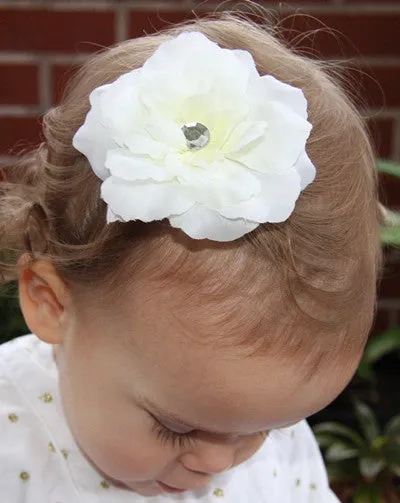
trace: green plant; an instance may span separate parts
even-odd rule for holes
[[[389,174],[397,177],[400,178],[400,164],[395,163],[390,161],[382,160],[378,160],[377,165],[378,170],[381,172]]]
[[[368,381],[376,391],[377,385],[377,377],[373,365],[379,360],[390,353],[395,352],[400,358],[400,327],[387,330],[371,338],[367,344],[361,361],[357,371],[358,376]]]
[[[381,240],[383,245],[390,246],[400,246],[400,211],[392,211],[385,209],[385,224],[381,231]],[[400,165],[391,162],[380,160],[377,164],[378,170],[382,173],[384,173],[400,178]]]
[[[1,323],[0,340],[0,344],[18,336],[28,333],[29,331],[25,324],[24,320],[19,307],[16,284],[12,284],[11,287],[3,288],[0,292],[0,317]]]
[[[349,494],[353,503],[394,503],[400,500],[400,490],[396,485],[396,477],[400,477],[400,415],[393,417],[381,431],[375,415],[369,406],[354,397],[352,401],[356,417],[360,428],[360,432],[354,430],[345,425],[335,422],[326,422],[315,425],[313,429],[320,447],[324,452],[325,461],[330,482],[333,488]]]

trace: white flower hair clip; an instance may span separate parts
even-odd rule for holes
[[[307,120],[307,103],[302,90],[282,82],[270,75],[260,76],[250,53],[242,50],[223,49],[199,32],[186,32],[160,45],[153,55],[139,68],[122,75],[114,82],[94,89],[90,96],[91,108],[73,140],[73,146],[87,157],[95,174],[102,180],[101,197],[108,205],[107,222],[139,220],[145,222],[167,219],[173,227],[179,228],[192,238],[219,241],[232,241],[257,228],[263,222],[284,222],[293,211],[301,191],[315,179],[315,168],[306,153],[305,146],[312,127]]]

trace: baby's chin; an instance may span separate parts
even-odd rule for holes
[[[154,481],[147,482],[141,482],[123,483],[117,484],[122,487],[135,492],[143,496],[154,496],[159,495],[164,492],[162,488]]]

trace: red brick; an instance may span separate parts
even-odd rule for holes
[[[188,11],[173,11],[169,10],[147,11],[136,10],[131,12],[129,16],[128,35],[131,38],[139,37],[148,34],[153,33],[172,24],[178,23],[189,19],[193,18],[193,14]]]
[[[392,265],[386,267],[385,270],[382,281],[379,288],[379,294],[380,298],[387,298],[400,297],[400,264]]]
[[[377,118],[368,120],[368,125],[371,132],[372,138],[377,151],[378,157],[385,159],[390,159],[392,156],[392,152],[393,132],[395,125],[394,119],[390,118]]]
[[[387,107],[400,107],[400,66],[392,65],[381,67],[368,67],[360,66],[346,70],[346,75],[348,76],[350,85],[354,88],[361,98],[360,102],[367,106],[376,108]]]
[[[115,42],[114,23],[114,13],[110,11],[63,11],[16,9],[0,10],[0,49],[17,51],[72,52],[93,52],[98,50],[100,45],[110,45]]]
[[[62,97],[63,92],[67,83],[77,69],[78,69],[79,65],[54,65],[52,69],[51,77],[52,87],[52,94],[51,98],[52,100],[52,104],[58,104]]]
[[[191,0],[162,0],[161,2],[159,1],[158,3],[169,4],[173,5],[180,4],[185,3],[183,2],[189,3],[187,2]],[[133,0],[111,0],[115,3],[122,4],[130,2],[131,3],[136,3],[131,1]],[[196,3],[197,0],[192,0],[193,3]],[[91,0],[93,1],[97,1],[98,3],[98,0]],[[81,0],[75,0],[79,2]],[[152,1],[154,2],[152,3],[157,3],[157,2]],[[200,1],[204,2],[205,1],[201,0]],[[206,2],[210,0],[205,0]],[[142,4],[143,2],[143,0],[142,0]],[[140,2],[135,2],[138,3]]]
[[[372,329],[372,335],[375,335],[380,333],[389,328],[389,315],[388,311],[383,309],[379,309],[376,314]]]
[[[380,174],[380,187],[381,201],[387,206],[391,208],[400,208],[400,180],[393,176],[386,174]]]
[[[283,16],[281,33],[288,40],[293,40],[294,37],[299,36],[299,40],[297,44],[299,50],[309,55],[331,57],[343,56],[374,55],[396,56],[400,55],[400,44],[398,44],[398,27],[400,23],[400,15],[391,13],[350,15],[344,14],[318,14],[314,15],[298,14],[291,16]],[[131,12],[129,19],[129,37],[136,37],[141,36],[146,33],[152,33],[173,23],[179,22],[194,17],[190,11],[173,11],[169,10],[154,12],[136,10]],[[308,36],[304,37],[305,32],[308,32]]]
[[[17,155],[20,150],[39,143],[40,139],[41,124],[38,117],[0,117],[0,129],[1,133],[0,138],[0,153],[3,155]]]
[[[350,4],[354,3],[371,4],[377,5],[377,0],[344,0],[344,3]],[[382,0],[382,3],[384,3],[387,5],[391,4],[393,5],[397,5],[399,4],[399,0]]]
[[[324,56],[328,57],[369,55],[374,56],[400,56],[400,45],[398,41],[398,35],[400,23],[400,14],[388,12],[379,14],[364,14],[360,13],[356,15],[342,14],[318,14],[311,16],[301,14],[285,17],[282,22],[282,33],[288,41],[298,37],[298,49],[303,53],[313,56]],[[308,31],[308,37],[303,36]]]
[[[1,76],[0,81],[0,104],[11,105],[37,105],[39,101],[38,84],[38,68],[36,65],[12,64],[0,64],[0,72]]]
[[[366,92],[369,96],[371,105],[376,107],[381,105],[387,107],[400,107],[400,66],[389,66],[385,67],[376,67],[372,69],[371,74],[372,79],[366,80]],[[377,84],[372,80],[376,78]],[[382,97],[382,91],[384,96]],[[380,85],[382,89],[379,88]]]

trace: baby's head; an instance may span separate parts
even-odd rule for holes
[[[4,266],[8,278],[19,276],[21,306],[29,328],[44,341],[54,344],[64,408],[71,430],[86,456],[107,477],[146,495],[160,492],[155,480],[179,488],[199,488],[208,483],[212,475],[242,463],[260,447],[269,431],[287,427],[327,406],[346,386],[357,368],[372,322],[380,260],[379,223],[374,156],[363,124],[353,105],[321,63],[295,55],[268,30],[223,13],[218,19],[197,21],[154,35],[124,42],[93,57],[73,79],[62,103],[44,117],[44,144],[14,168],[2,192],[1,209],[4,248],[18,249],[18,265]],[[136,201],[142,198],[149,213],[157,213],[162,192],[148,192],[145,182],[129,196],[133,180],[103,184],[102,198],[118,187],[112,209],[100,197],[101,178],[126,170],[127,158],[122,156],[117,164],[100,158],[101,143],[85,156],[73,147],[81,145],[74,137],[88,115],[90,92],[144,65],[162,43],[195,30],[223,48],[250,51],[260,75],[268,75],[303,91],[308,104],[308,120],[313,126],[305,148],[316,170],[316,177],[303,184],[300,197],[290,211],[291,180],[266,188],[275,217],[246,229],[238,239],[192,239],[200,227],[213,235],[213,222],[202,215],[192,215],[189,229],[172,218],[122,218],[117,208],[136,210]],[[169,67],[155,79],[156,85],[140,98],[142,107],[154,107],[153,96],[160,108],[159,123],[145,125],[148,136],[135,136],[132,158],[137,172],[152,168],[156,182],[159,170],[175,161],[148,138],[157,138],[180,89],[178,52],[176,82],[166,84]],[[266,127],[278,137],[268,148],[275,151],[275,166],[296,147],[291,131],[272,123],[247,124],[242,118],[229,154],[204,156],[197,165],[193,161],[200,149],[187,154],[199,170],[232,159],[240,141],[256,142]],[[237,113],[242,104],[208,90],[205,77],[203,95],[198,81],[193,79],[200,119],[180,112],[184,126],[208,121],[209,128],[228,128],[227,118]],[[301,108],[300,100],[276,88],[276,100],[270,105],[278,118],[287,112],[279,104],[279,98]],[[242,178],[233,170],[227,198],[239,191]],[[104,117],[122,98],[116,91],[103,106]],[[209,204],[220,204],[213,184],[221,181],[210,176]],[[194,49],[191,65],[211,65]],[[216,120],[212,113],[225,101],[231,105]],[[171,121],[162,132],[173,142],[174,125]],[[230,223],[248,225],[251,219],[233,216]],[[109,140],[100,125],[97,132],[106,148]],[[138,109],[132,108],[132,117],[121,114],[121,121],[134,121]],[[149,166],[146,149],[150,149],[156,162]],[[281,211],[291,213],[284,221],[275,215]],[[176,206],[187,196],[176,192]],[[259,88],[259,107],[265,105]],[[126,100],[127,110],[137,102]],[[169,206],[174,192],[167,192]],[[185,104],[193,111],[189,96]],[[185,169],[183,160],[176,169]],[[232,232],[228,225],[221,232]]]

